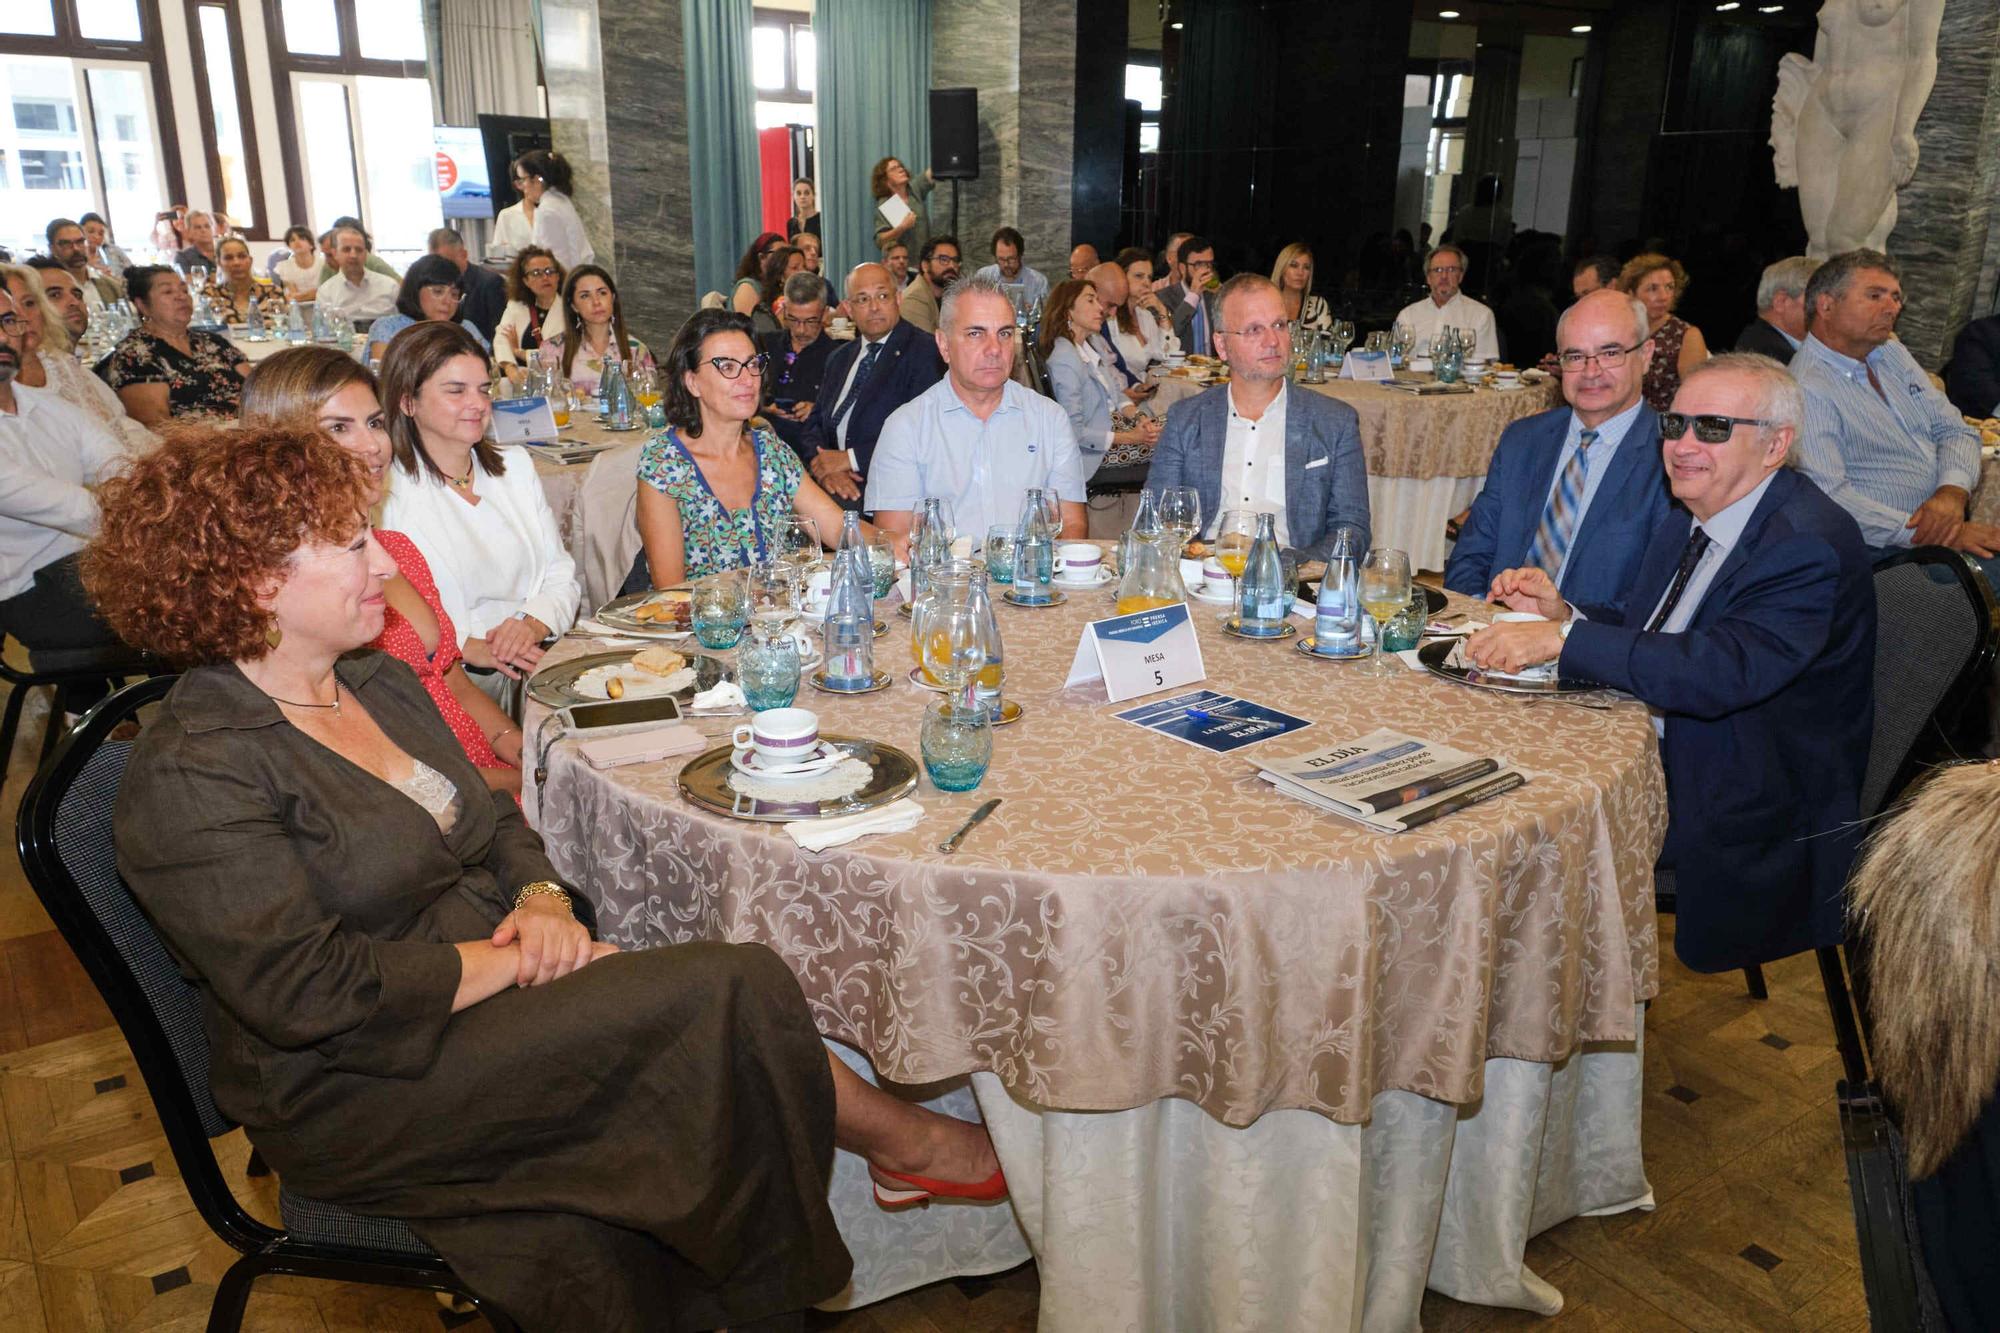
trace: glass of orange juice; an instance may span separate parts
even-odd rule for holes
[[[567,380],[552,374],[547,394],[555,424],[559,429],[567,427],[570,423],[572,401],[571,394],[571,386]]]
[[[1226,510],[1217,525],[1214,542],[1216,558],[1232,579],[1240,578],[1246,565],[1256,526],[1256,515],[1254,511],[1243,509]]]

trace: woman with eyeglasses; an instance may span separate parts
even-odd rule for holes
[[[930,234],[930,224],[925,200],[936,184],[930,170],[915,178],[900,160],[892,156],[878,160],[871,172],[871,193],[877,204],[875,240],[885,256],[893,244],[905,245],[907,254],[919,254]],[[902,220],[891,222],[891,211],[903,212]],[[892,209],[892,201],[898,201],[902,207]]]
[[[1684,377],[1711,355],[1700,330],[1672,313],[1689,284],[1689,274],[1679,262],[1657,252],[1638,255],[1622,267],[1616,286],[1646,306],[1654,349],[1653,358],[1644,380],[1643,394],[1649,406],[1660,412],[1668,411]]]
[[[1094,474],[1113,445],[1155,445],[1160,435],[1162,421],[1139,413],[1107,359],[1089,342],[1105,328],[1106,311],[1089,280],[1068,279],[1050,292],[1041,329],[1040,349],[1056,399],[1068,415],[1088,474]]]
[[[468,332],[490,354],[491,349],[485,338],[475,326],[459,317],[462,294],[459,284],[460,273],[455,263],[439,254],[420,256],[405,273],[397,298],[395,313],[376,320],[368,329],[369,357],[379,361],[393,337],[415,324],[430,321],[455,323]]]
[[[609,273],[597,265],[585,265],[570,271],[560,305],[562,328],[549,345],[557,350],[561,371],[579,393],[593,396],[599,389],[608,360],[624,362],[628,374],[654,366],[653,356],[642,341],[628,334],[618,292]]]
[[[380,396],[392,442],[397,471],[381,514],[383,525],[407,535],[429,563],[443,607],[469,660],[478,661],[480,639],[497,675],[475,674],[475,682],[492,695],[505,694],[505,678],[529,675],[541,659],[543,641],[571,628],[581,596],[576,571],[529,455],[521,446],[498,446],[485,439],[491,416],[486,357],[474,337],[453,323],[427,321],[407,330],[391,344],[381,366]]]
[[[532,204],[533,244],[549,249],[566,269],[594,261],[594,251],[570,196],[573,188],[572,169],[564,155],[549,149],[532,149],[515,161],[513,181],[527,203]]]
[[[564,268],[549,249],[531,244],[520,251],[510,268],[507,283],[508,303],[496,328],[492,356],[502,368],[524,365],[532,361],[545,340],[561,330],[560,291],[566,276]]]
[[[806,474],[794,451],[770,431],[749,424],[758,409],[769,359],[755,348],[749,320],[731,311],[701,310],[682,325],[668,353],[665,411],[669,426],[645,445],[639,460],[637,516],[643,547],[623,591],[669,586],[770,558],[780,520],[794,513],[813,521],[825,541],[839,533],[844,511]],[[872,537],[877,529],[863,522],[863,534]]]

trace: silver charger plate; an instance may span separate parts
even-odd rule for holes
[[[665,638],[681,638],[692,634],[691,621],[688,629],[667,629],[655,622],[637,620],[632,613],[641,605],[656,595],[659,590],[655,589],[619,597],[605,604],[595,614],[593,618],[632,637]]]
[[[1560,679],[1538,681],[1492,676],[1475,668],[1454,667],[1444,664],[1458,640],[1446,639],[1423,644],[1418,650],[1419,661],[1433,674],[1466,685],[1505,693],[1547,696],[1562,694],[1593,693],[1602,691],[1604,687],[1594,682]]]
[[[1002,600],[1009,604],[1029,609],[1044,609],[1065,604],[1068,598],[1065,592],[1058,588],[1052,588],[1050,600],[1042,602],[1029,602],[1018,599],[1011,587],[1002,596]]]
[[[828,734],[821,739],[845,748],[851,756],[870,765],[871,777],[859,792],[834,800],[787,802],[754,799],[737,791],[728,784],[733,746],[723,744],[700,754],[683,767],[676,781],[681,793],[690,803],[728,817],[757,822],[786,822],[839,817],[877,808],[909,795],[917,786],[918,764],[908,753],[894,746],[853,737]]]
[[[620,665],[630,661],[641,649],[625,649],[585,655],[567,660],[539,671],[528,680],[526,687],[529,697],[547,707],[559,709],[579,704],[606,702],[580,693],[573,688],[575,681],[587,672],[598,667]],[[691,686],[673,694],[685,706],[693,693],[710,688],[730,676],[727,664],[711,656],[697,654],[689,657],[696,672],[696,682]]]
[[[1300,653],[1324,661],[1343,661],[1362,660],[1373,655],[1372,649],[1364,645],[1358,646],[1355,651],[1335,654],[1321,653],[1316,650],[1316,637],[1311,635],[1301,638],[1295,646]]]
[[[1271,635],[1249,634],[1244,632],[1239,628],[1240,620],[1239,616],[1233,614],[1220,617],[1221,631],[1233,637],[1258,642],[1274,642],[1295,636],[1298,628],[1287,620],[1279,632]]]
[[[893,681],[892,672],[878,667],[874,674],[873,682],[867,687],[860,689],[837,688],[828,684],[825,670],[822,668],[808,675],[808,683],[815,689],[825,693],[840,695],[854,695],[878,692],[887,688]]]

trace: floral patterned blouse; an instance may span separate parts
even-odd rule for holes
[[[288,310],[288,299],[284,290],[267,279],[253,275],[251,291],[243,308],[237,308],[231,293],[221,280],[212,280],[203,289],[203,293],[213,310],[232,328],[241,328],[247,323],[248,311],[253,307],[259,310],[267,328],[274,325],[282,326]]]
[[[1677,316],[1671,315],[1651,334],[1654,344],[1653,359],[1643,381],[1643,395],[1648,405],[1658,412],[1669,411],[1682,379],[1678,363],[1689,325]]]
[[[115,390],[131,385],[158,383],[168,386],[170,411],[174,415],[238,416],[243,379],[239,368],[248,365],[246,356],[224,337],[191,328],[186,334],[191,352],[186,354],[145,330],[139,328],[127,335],[95,368],[97,374]]]
[[[771,432],[759,429],[750,432],[758,463],[757,487],[747,508],[730,512],[720,503],[674,427],[652,437],[642,451],[637,470],[640,479],[676,502],[682,520],[685,576],[691,581],[722,570],[748,566],[767,553],[778,521],[790,514],[804,472],[796,454]]]

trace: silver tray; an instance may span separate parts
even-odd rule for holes
[[[807,683],[820,692],[836,695],[857,695],[874,693],[888,688],[893,682],[893,676],[890,671],[880,668],[875,669],[873,681],[869,686],[861,689],[836,688],[826,683],[826,673],[823,666],[807,675]]]
[[[629,662],[641,649],[627,649],[590,654],[570,659],[538,671],[526,684],[527,695],[535,701],[554,709],[604,701],[577,692],[573,687],[575,681],[585,673],[597,667],[618,665]],[[710,688],[730,676],[727,664],[719,659],[704,655],[690,655],[690,661],[696,672],[695,684],[672,695],[685,706],[694,692]]]
[[[1060,589],[1053,589],[1050,600],[1042,602],[1028,602],[1018,599],[1011,587],[1000,598],[1008,604],[1029,609],[1044,609],[1065,604],[1068,600],[1067,593]]]
[[[608,602],[596,612],[593,618],[629,636],[666,639],[692,636],[691,621],[688,629],[667,629],[655,622],[637,620],[631,612],[662,590],[649,590],[621,597]]]
[[[1590,681],[1557,679],[1544,681],[1532,681],[1490,676],[1478,669],[1447,666],[1445,662],[1457,639],[1429,641],[1418,649],[1419,661],[1433,674],[1465,685],[1506,693],[1548,696],[1562,694],[1595,693],[1603,691],[1605,687]]]
[[[860,791],[846,797],[823,801],[777,802],[749,797],[728,786],[733,748],[728,745],[714,747],[685,764],[677,779],[680,792],[690,803],[728,817],[758,822],[785,822],[846,816],[882,806],[909,795],[917,786],[918,764],[908,753],[896,747],[849,736],[826,734],[821,739],[845,747],[852,756],[869,764],[872,776]]]
[[[1245,633],[1238,626],[1241,618],[1233,613],[1220,618],[1220,627],[1225,634],[1249,641],[1260,642],[1277,642],[1294,636],[1297,632],[1296,626],[1286,620],[1279,633],[1268,635],[1257,635]]]
[[[1316,650],[1316,636],[1305,636],[1296,643],[1296,650],[1307,656],[1323,661],[1344,661],[1363,660],[1374,655],[1372,649],[1366,646],[1358,646],[1354,652],[1335,654],[1322,654]]]

